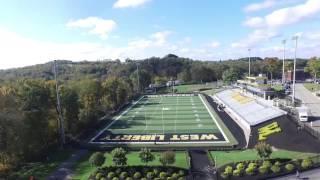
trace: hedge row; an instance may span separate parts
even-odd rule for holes
[[[284,161],[269,160],[261,161],[251,161],[241,162],[234,164],[232,164],[225,166],[222,173],[220,173],[222,178],[226,179],[232,177],[244,177],[248,176],[261,175],[266,176],[264,175],[270,174],[270,175],[279,173],[284,172],[290,173],[297,169],[307,169],[312,167],[313,163],[311,159],[307,158],[307,159],[300,160]]]
[[[94,172],[92,173],[89,179],[92,180],[184,180],[186,175],[187,175],[187,171],[185,169],[174,167],[166,166],[168,167],[160,166],[147,166],[149,167],[141,166],[118,166],[120,167],[112,166],[108,166],[106,167],[99,168]]]

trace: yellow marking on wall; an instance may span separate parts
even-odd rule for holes
[[[273,123],[267,125],[263,127],[258,129],[259,135],[259,141],[266,140],[268,136],[270,136],[272,134],[276,133],[281,132],[281,129],[277,122],[273,122]]]

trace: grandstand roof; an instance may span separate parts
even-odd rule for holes
[[[232,110],[232,113],[234,113],[243,120],[247,122],[250,126],[253,126],[264,122],[275,118],[286,114],[286,112],[281,110],[266,103],[262,100],[259,100],[253,97],[250,97],[245,95],[239,91],[234,89],[230,89],[218,93],[215,95],[215,99],[216,99],[226,106],[228,108]]]

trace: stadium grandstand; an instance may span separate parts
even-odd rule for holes
[[[257,98],[251,94],[245,93],[240,89],[229,89],[220,92],[214,95],[213,98],[225,112],[243,129],[245,136],[247,145],[248,145],[251,133],[251,128],[260,124],[282,116],[286,115],[286,112],[275,107],[268,101],[261,98]]]

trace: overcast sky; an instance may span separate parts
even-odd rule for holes
[[[154,56],[161,57],[169,53],[173,53],[179,56],[205,60],[214,60],[244,57],[248,56],[248,48],[252,48],[251,55],[264,57],[269,56],[282,56],[282,40],[287,38],[287,57],[293,57],[293,42],[291,38],[294,34],[299,34],[298,56],[306,58],[313,56],[320,56],[320,0],[226,0],[222,1],[214,0],[82,0],[73,1],[69,0],[10,0],[1,2],[0,11],[0,69],[43,63],[55,59],[65,59],[77,61],[83,60],[124,59],[128,58],[139,59]]]

